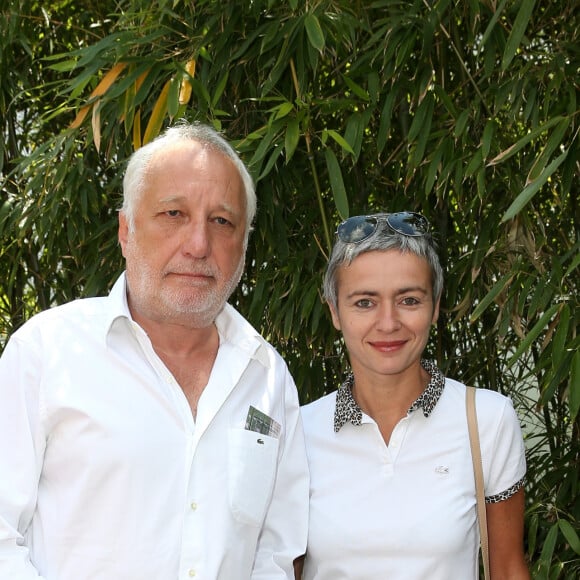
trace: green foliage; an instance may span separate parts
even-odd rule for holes
[[[36,311],[82,295],[102,294],[123,267],[116,241],[116,217],[123,164],[130,153],[180,116],[212,123],[236,143],[258,183],[259,209],[237,305],[283,353],[293,373],[304,403],[335,388],[346,366],[343,347],[320,298],[321,277],[337,223],[350,214],[408,209],[422,211],[433,224],[448,277],[442,313],[429,351],[448,375],[511,395],[524,424],[528,454],[527,546],[534,578],[576,578],[580,573],[580,356],[578,352],[579,160],[578,134],[579,22],[577,1],[546,2],[525,0],[478,1],[322,0],[311,2],[176,0],[79,3],[71,1],[41,3],[24,0],[1,11],[0,66],[0,139],[2,191],[0,195],[0,340]]]

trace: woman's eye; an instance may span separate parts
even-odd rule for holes
[[[419,301],[415,298],[411,297],[407,297],[402,300],[403,305],[412,306],[419,304]]]

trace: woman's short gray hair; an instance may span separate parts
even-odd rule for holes
[[[328,263],[323,282],[323,297],[333,308],[337,309],[337,298],[338,294],[337,281],[338,269],[345,264],[349,264],[358,256],[364,253],[375,251],[397,250],[403,253],[409,252],[423,258],[427,261],[431,272],[434,303],[440,298],[443,288],[443,272],[437,252],[435,243],[430,233],[419,236],[408,236],[394,231],[386,223],[379,225],[374,233],[362,241],[357,243],[344,242],[337,238]]]
[[[222,153],[233,162],[240,176],[244,187],[246,198],[246,228],[245,241],[246,245],[255,215],[257,206],[257,202],[253,180],[244,164],[237,153],[221,134],[212,127],[199,123],[181,122],[169,128],[159,136],[133,153],[129,160],[123,181],[123,202],[121,211],[125,214],[130,230],[134,231],[136,206],[143,191],[147,170],[152,159],[157,153],[175,144],[185,141],[195,141],[209,148]]]

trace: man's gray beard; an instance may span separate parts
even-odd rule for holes
[[[167,318],[177,317],[176,323],[185,324],[194,328],[204,328],[214,323],[216,318],[223,308],[225,304],[235,290],[242,276],[245,262],[243,257],[236,271],[228,284],[223,287],[220,292],[205,291],[202,296],[192,300],[190,292],[170,291],[161,293],[160,300],[162,312]]]
[[[245,256],[242,256],[237,269],[227,285],[222,287],[219,292],[202,291],[201,296],[192,299],[190,291],[183,291],[162,288],[159,295],[152,297],[148,291],[149,281],[153,278],[149,268],[138,260],[136,265],[133,269],[134,278],[129,289],[132,303],[143,315],[161,322],[166,322],[194,328],[205,328],[212,324],[237,286],[241,278],[245,263]]]

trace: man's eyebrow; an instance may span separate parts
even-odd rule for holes
[[[169,196],[158,200],[159,203],[172,203],[182,201],[186,198],[184,196],[176,195],[172,195],[174,196]]]

